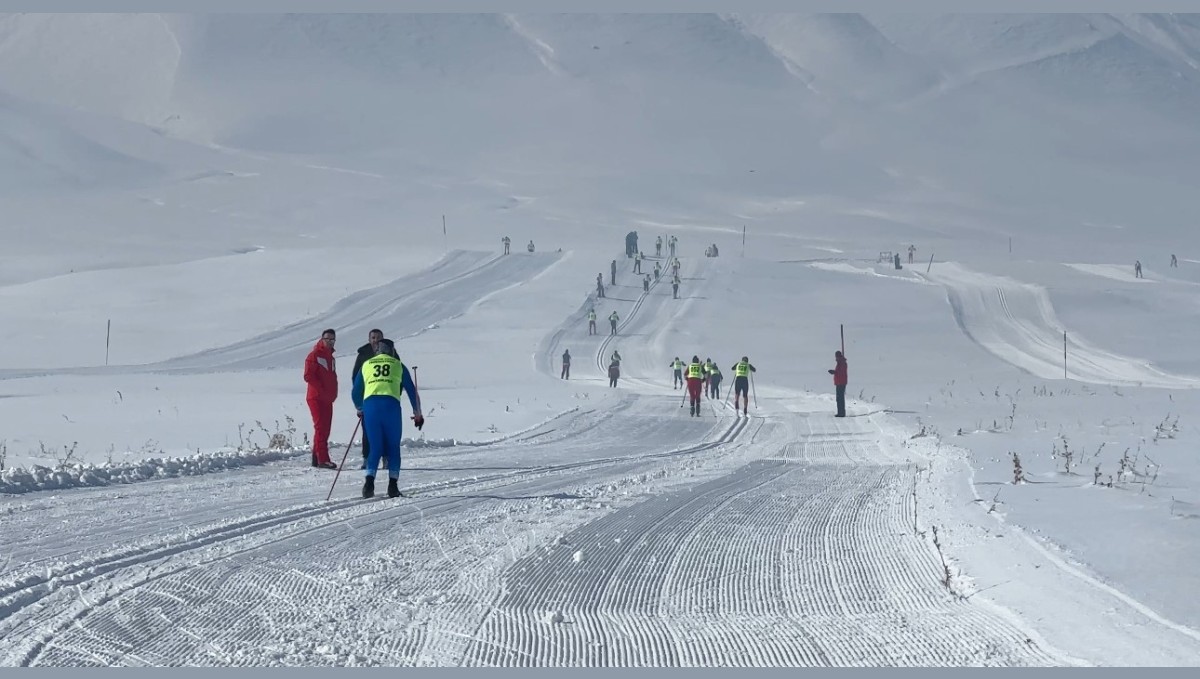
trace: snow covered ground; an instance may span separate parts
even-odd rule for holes
[[[1189,178],[1200,141],[1193,105],[1200,102],[1200,20],[1193,16],[290,15],[11,15],[0,17],[0,308],[6,333],[0,379],[0,665],[644,665],[1200,665],[1200,575],[1200,462],[1193,453],[1200,408],[1198,202]],[[406,419],[402,499],[361,499],[360,437],[348,391],[355,351],[379,326],[416,370],[427,421],[420,433]],[[301,377],[302,359],[325,327],[336,328],[339,380],[331,450],[343,473],[308,466],[312,430]],[[695,355],[716,360],[732,386],[732,364],[745,354],[756,367],[748,418],[721,397],[690,418],[667,365]],[[622,246],[633,229],[652,273],[655,237],[679,237],[679,299],[665,277],[645,290]],[[850,378],[847,419],[835,419],[830,370],[843,326]],[[605,371],[614,350],[623,356],[619,386],[610,389]],[[574,357],[569,380],[559,377],[565,349]],[[586,313],[595,305],[599,335],[588,335]]]

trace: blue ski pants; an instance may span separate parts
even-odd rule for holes
[[[398,479],[401,465],[402,413],[400,401],[390,396],[370,396],[363,401],[363,426],[365,435],[371,442],[365,470],[365,476],[376,476],[381,458],[386,455],[390,479]]]

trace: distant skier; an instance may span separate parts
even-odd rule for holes
[[[848,380],[848,375],[847,362],[841,351],[835,351],[835,368],[828,371],[833,377],[836,392],[837,410],[835,417],[845,417],[845,391]]]
[[[597,294],[598,298],[604,298],[605,296],[604,286],[602,280],[602,273],[598,273],[596,278]]]
[[[353,376],[358,374],[365,362],[376,355],[378,344],[384,337],[383,332],[379,329],[373,329],[369,331],[367,343],[358,348],[355,362],[351,374],[351,387],[353,383]],[[362,433],[362,456],[363,460],[361,469],[365,469],[370,450],[369,439],[365,430]]]
[[[743,406],[743,414],[748,415],[749,393],[749,381],[751,373],[756,372],[756,368],[748,362],[748,357],[743,356],[739,362],[734,365],[732,369],[735,376],[735,402],[734,406],[735,412],[738,408],[740,398],[744,399]]]
[[[693,416],[700,416],[700,407],[701,389],[704,378],[704,369],[698,357],[694,355],[692,361],[687,368],[687,383],[688,397],[691,405],[690,414]]]
[[[634,264],[633,273],[638,274],[642,273],[641,269],[641,265],[643,257],[642,253],[639,251],[635,256],[634,260]]]
[[[1170,263],[1170,267],[1178,268],[1177,267],[1177,259],[1175,254],[1171,254]]]
[[[669,256],[674,258],[676,251],[677,239],[675,235],[671,235],[668,242],[669,244]]]
[[[680,277],[677,275],[675,275],[672,280],[673,298],[678,300],[678,293],[680,282]]]
[[[610,268],[610,285],[615,286],[615,278],[617,267],[616,260],[612,260]]]
[[[596,334],[596,320],[597,316],[593,306],[589,311],[587,316],[589,324],[589,335],[593,335]]]
[[[569,379],[571,357],[569,353],[569,349],[563,351],[564,352],[562,356],[562,372],[560,378],[563,379]]]
[[[661,270],[660,263],[656,261],[654,271],[654,279],[659,280],[661,276]]]
[[[530,240],[528,244],[527,245],[527,251],[531,253],[535,252],[535,248],[533,240]]]
[[[610,387],[616,388],[620,373],[619,363],[614,362],[609,365],[608,372]]]
[[[678,389],[684,385],[683,376],[684,363],[676,356],[674,360],[670,365],[673,370],[673,388]]]
[[[894,269],[898,270],[902,269],[900,258],[900,254],[895,252],[893,259]]]
[[[610,315],[608,319],[610,323],[611,331],[611,335],[617,335],[617,326],[619,319],[618,313],[614,310]]]
[[[510,246],[511,242],[510,238],[506,235],[507,236],[502,237],[502,241],[504,249],[504,254],[506,255],[510,254]]]
[[[646,274],[643,280],[643,286],[644,292],[648,292],[650,287],[651,281],[651,276],[648,274]]]
[[[657,236],[655,244],[656,248],[656,257],[661,258],[662,254],[662,248],[663,242],[661,236]]]
[[[1139,259],[1135,263],[1135,278],[1143,278],[1142,271],[1142,266]]]
[[[619,365],[621,363],[622,359],[621,355],[620,355],[618,350],[614,350],[614,351],[610,357],[610,363]]]
[[[398,479],[401,467],[402,414],[400,398],[401,391],[406,392],[413,411],[412,419],[418,430],[422,429],[424,421],[417,392],[408,370],[399,359],[392,341],[385,338],[378,343],[376,356],[365,362],[359,374],[355,375],[352,396],[359,415],[363,420],[363,426],[374,443],[366,468],[362,497],[373,498],[375,478],[381,456],[387,455],[389,477],[388,496],[393,498],[401,495],[398,486]]]
[[[712,251],[712,255],[714,258],[719,256],[719,252],[718,247],[715,243],[711,245]]]
[[[908,263],[913,263],[916,250],[915,245],[910,244],[908,251]]]
[[[338,394],[338,382],[334,354],[336,331],[331,328],[323,331],[321,337],[314,345],[304,362],[303,378],[307,386],[306,400],[313,420],[314,432],[311,463],[313,467],[337,469],[338,465],[330,460],[328,452],[328,445],[333,413],[333,404]]]

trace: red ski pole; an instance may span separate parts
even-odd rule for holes
[[[358,422],[357,422],[347,447],[341,463],[339,465],[329,492],[327,496],[327,501],[330,499],[341,470],[344,465],[355,436],[361,424],[361,418],[359,418]]]

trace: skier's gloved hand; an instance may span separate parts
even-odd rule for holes
[[[423,415],[418,413],[412,416],[414,423],[418,430],[422,429],[424,423],[424,419]]]
[[[831,369],[827,371],[827,372],[832,375],[835,374],[835,371]]]
[[[362,420],[363,414],[361,410],[357,410],[357,417]]]

